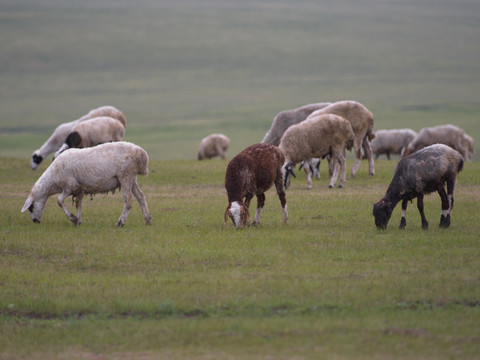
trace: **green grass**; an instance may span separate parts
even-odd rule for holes
[[[0,174],[2,209],[0,216],[0,347],[4,358],[84,358],[99,356],[110,359],[145,358],[293,358],[369,358],[477,358],[480,352],[479,271],[479,163],[467,163],[459,177],[451,228],[439,229],[440,201],[436,193],[427,197],[425,208],[431,229],[423,231],[415,204],[409,205],[406,230],[399,230],[400,209],[396,209],[386,231],[378,231],[374,225],[370,204],[382,196],[390,180],[395,161],[377,161],[375,178],[366,176],[367,163],[362,163],[357,179],[347,179],[346,189],[329,189],[325,169],[311,191],[305,189],[305,176],[300,173],[287,194],[290,219],[287,225],[282,224],[281,207],[274,191],[270,189],[260,225],[239,231],[230,223],[224,228],[223,217],[227,201],[223,183],[226,161],[151,161],[149,176],[139,178],[153,216],[152,226],[145,226],[138,204],[134,205],[124,228],[114,227],[122,207],[122,195],[97,195],[93,201],[83,201],[83,225],[74,228],[52,199],[48,202],[41,225],[32,223],[28,214],[20,214],[20,209],[39,173],[30,171],[27,160],[0,158]]]

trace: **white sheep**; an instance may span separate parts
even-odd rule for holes
[[[465,134],[464,130],[456,126],[449,124],[422,128],[414,139],[412,139],[405,149],[404,156],[407,156],[427,146],[439,143],[447,145],[458,151],[462,155],[464,159],[469,159],[469,149],[464,136]]]
[[[350,150],[353,144],[354,138],[354,133],[349,121],[340,116],[332,114],[323,114],[314,117],[310,117],[306,120],[298,124],[289,127],[282,138],[279,147],[284,152],[286,161],[284,166],[285,170],[285,188],[289,187],[291,175],[296,164],[304,160],[308,162],[315,157],[321,158],[326,156],[330,156],[333,168],[333,172],[329,187],[334,187],[340,171],[340,176],[339,187],[343,187],[346,181],[345,152],[345,148]],[[311,173],[308,166],[304,166],[307,173],[307,188],[311,189],[312,185]]]
[[[61,124],[57,127],[47,141],[38,149],[32,154],[31,163],[32,170],[36,170],[39,164],[51,153],[53,153],[59,149],[65,141],[67,137],[72,131],[72,130],[79,122],[101,116],[107,116],[119,120],[125,128],[126,124],[126,119],[123,113],[113,106],[103,106],[92,110],[87,114],[76,120]]]
[[[288,216],[287,205],[283,180],[284,174],[282,168],[285,158],[282,151],[276,146],[269,144],[256,144],[248,147],[232,159],[228,164],[225,177],[225,186],[228,198],[228,204],[224,216],[224,226],[226,225],[229,216],[237,229],[250,225],[251,216],[250,218],[249,208],[250,202],[254,195],[257,197],[257,207],[253,224],[254,226],[259,224],[261,215],[265,201],[265,193],[274,183],[281,203],[283,214],[283,221],[287,224]]]
[[[226,152],[228,149],[230,142],[229,138],[223,134],[211,134],[201,140],[198,153],[198,160],[208,159],[212,158],[219,155],[222,159],[226,159]]]
[[[55,158],[64,151],[70,148],[81,148],[92,147],[103,143],[121,141],[124,135],[125,129],[121,122],[113,118],[107,117],[98,117],[82,121],[75,125],[71,132],[67,137],[64,144],[55,152],[54,157]]]
[[[145,150],[134,144],[127,142],[115,142],[82,149],[70,149],[61,154],[45,171],[34,185],[21,211],[29,210],[32,221],[39,224],[47,201],[49,197],[55,194],[60,194],[57,199],[57,203],[63,210],[68,218],[76,225],[81,223],[81,210],[82,198],[86,194],[106,193],[121,188],[124,199],[124,208],[116,226],[123,226],[131,208],[134,196],[139,203],[147,225],[151,223],[151,217],[144,194],[139,187],[137,181],[137,174],[144,175],[148,174],[148,156]],[[77,208],[76,216],[70,212],[64,204],[64,199],[71,195]]]
[[[299,123],[304,120],[313,112],[320,109],[330,105],[329,101],[320,103],[308,104],[294,109],[286,110],[280,112],[275,116],[271,126],[261,143],[269,143],[278,146],[280,143],[281,138],[287,129],[291,126]]]
[[[393,129],[389,130],[379,130],[375,131],[375,137],[371,143],[371,147],[376,159],[382,154],[386,154],[388,160],[390,160],[390,155],[392,154],[401,155],[404,149],[417,134],[416,132],[411,129]]]
[[[356,174],[360,165],[362,157],[362,146],[369,161],[369,175],[375,175],[374,162],[372,149],[369,141],[373,140],[375,136],[373,131],[374,121],[373,115],[365,106],[358,102],[354,101],[339,101],[312,113],[309,117],[313,117],[324,114],[334,114],[342,117],[346,119],[350,122],[353,131],[355,135],[353,145],[355,152],[355,161],[351,171],[351,175],[353,178]]]

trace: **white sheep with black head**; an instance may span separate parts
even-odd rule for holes
[[[265,192],[274,184],[276,188],[281,204],[283,212],[283,222],[287,223],[288,219],[287,204],[283,182],[284,175],[282,169],[285,159],[282,151],[276,146],[269,144],[256,144],[246,148],[231,160],[227,167],[225,178],[225,186],[228,198],[228,204],[224,216],[224,225],[226,225],[229,216],[237,229],[250,225],[251,218],[249,211],[250,202],[254,195],[257,197],[257,207],[253,224],[258,226],[265,201]]]
[[[104,143],[122,141],[125,131],[125,129],[121,122],[115,119],[108,117],[97,117],[80,122],[73,128],[71,133],[67,137],[64,144],[54,153],[54,158],[58,157],[61,153],[70,148],[83,148],[96,146]]]
[[[145,220],[147,224],[151,224],[151,217],[144,194],[139,187],[137,181],[137,175],[146,175],[148,171],[148,156],[145,150],[134,144],[126,142],[112,142],[89,148],[79,149],[70,149],[64,152],[47,168],[34,185],[21,211],[29,210],[31,218],[35,223],[40,223],[47,200],[51,195],[59,194],[57,202],[71,222],[78,226],[81,222],[81,207],[83,196],[89,194],[106,193],[121,188],[124,199],[124,208],[116,226],[123,226],[132,206],[134,196],[139,203]],[[64,204],[64,200],[72,195],[77,211],[76,216],[70,212]]]
[[[395,168],[392,180],[385,194],[381,200],[373,205],[373,215],[375,219],[375,225],[380,229],[385,230],[395,206],[402,200],[402,215],[400,225],[401,230],[406,227],[406,212],[408,202],[417,197],[417,206],[421,217],[423,229],[428,229],[428,222],[425,216],[423,203],[424,195],[433,192],[439,192],[442,204],[442,211],[439,226],[445,228],[449,228],[454,199],[453,195],[458,174],[463,168],[464,160],[461,154],[450,147],[443,144],[436,144],[424,148],[400,160]]]
[[[31,163],[32,170],[36,170],[39,164],[50,154],[58,150],[64,143],[67,137],[72,131],[77,124],[83,121],[97,117],[106,116],[116,119],[121,122],[124,127],[126,127],[126,119],[123,113],[113,106],[104,106],[97,108],[90,111],[79,119],[58,125],[52,134],[43,145],[32,154]]]

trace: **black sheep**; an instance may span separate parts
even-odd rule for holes
[[[406,225],[406,210],[408,201],[417,198],[417,206],[421,216],[423,229],[428,229],[428,223],[425,217],[423,205],[424,194],[438,191],[442,202],[442,213],[439,227],[449,228],[454,199],[453,194],[458,173],[462,170],[464,160],[461,154],[455,150],[443,144],[435,144],[420,150],[400,160],[395,168],[392,180],[383,198],[373,206],[373,214],[375,218],[375,225],[381,229],[385,229],[393,211],[398,202],[402,201],[402,216],[400,224],[402,230]],[[447,187],[445,192],[445,182]]]

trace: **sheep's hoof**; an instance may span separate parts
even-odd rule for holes
[[[254,223],[253,221],[251,225],[254,226],[258,226],[259,222],[254,221]]]
[[[448,215],[446,216],[442,215],[441,218],[439,226],[443,228],[448,228],[450,225],[450,216]]]
[[[331,184],[327,187],[331,188],[334,188],[334,185]]]
[[[120,221],[119,220],[116,224],[117,227],[123,227],[124,225],[124,223]]]
[[[399,227],[399,229],[405,229],[406,225],[406,220],[403,218],[402,217]]]
[[[428,222],[424,222],[426,223],[422,223],[422,229],[424,230],[428,230]]]

